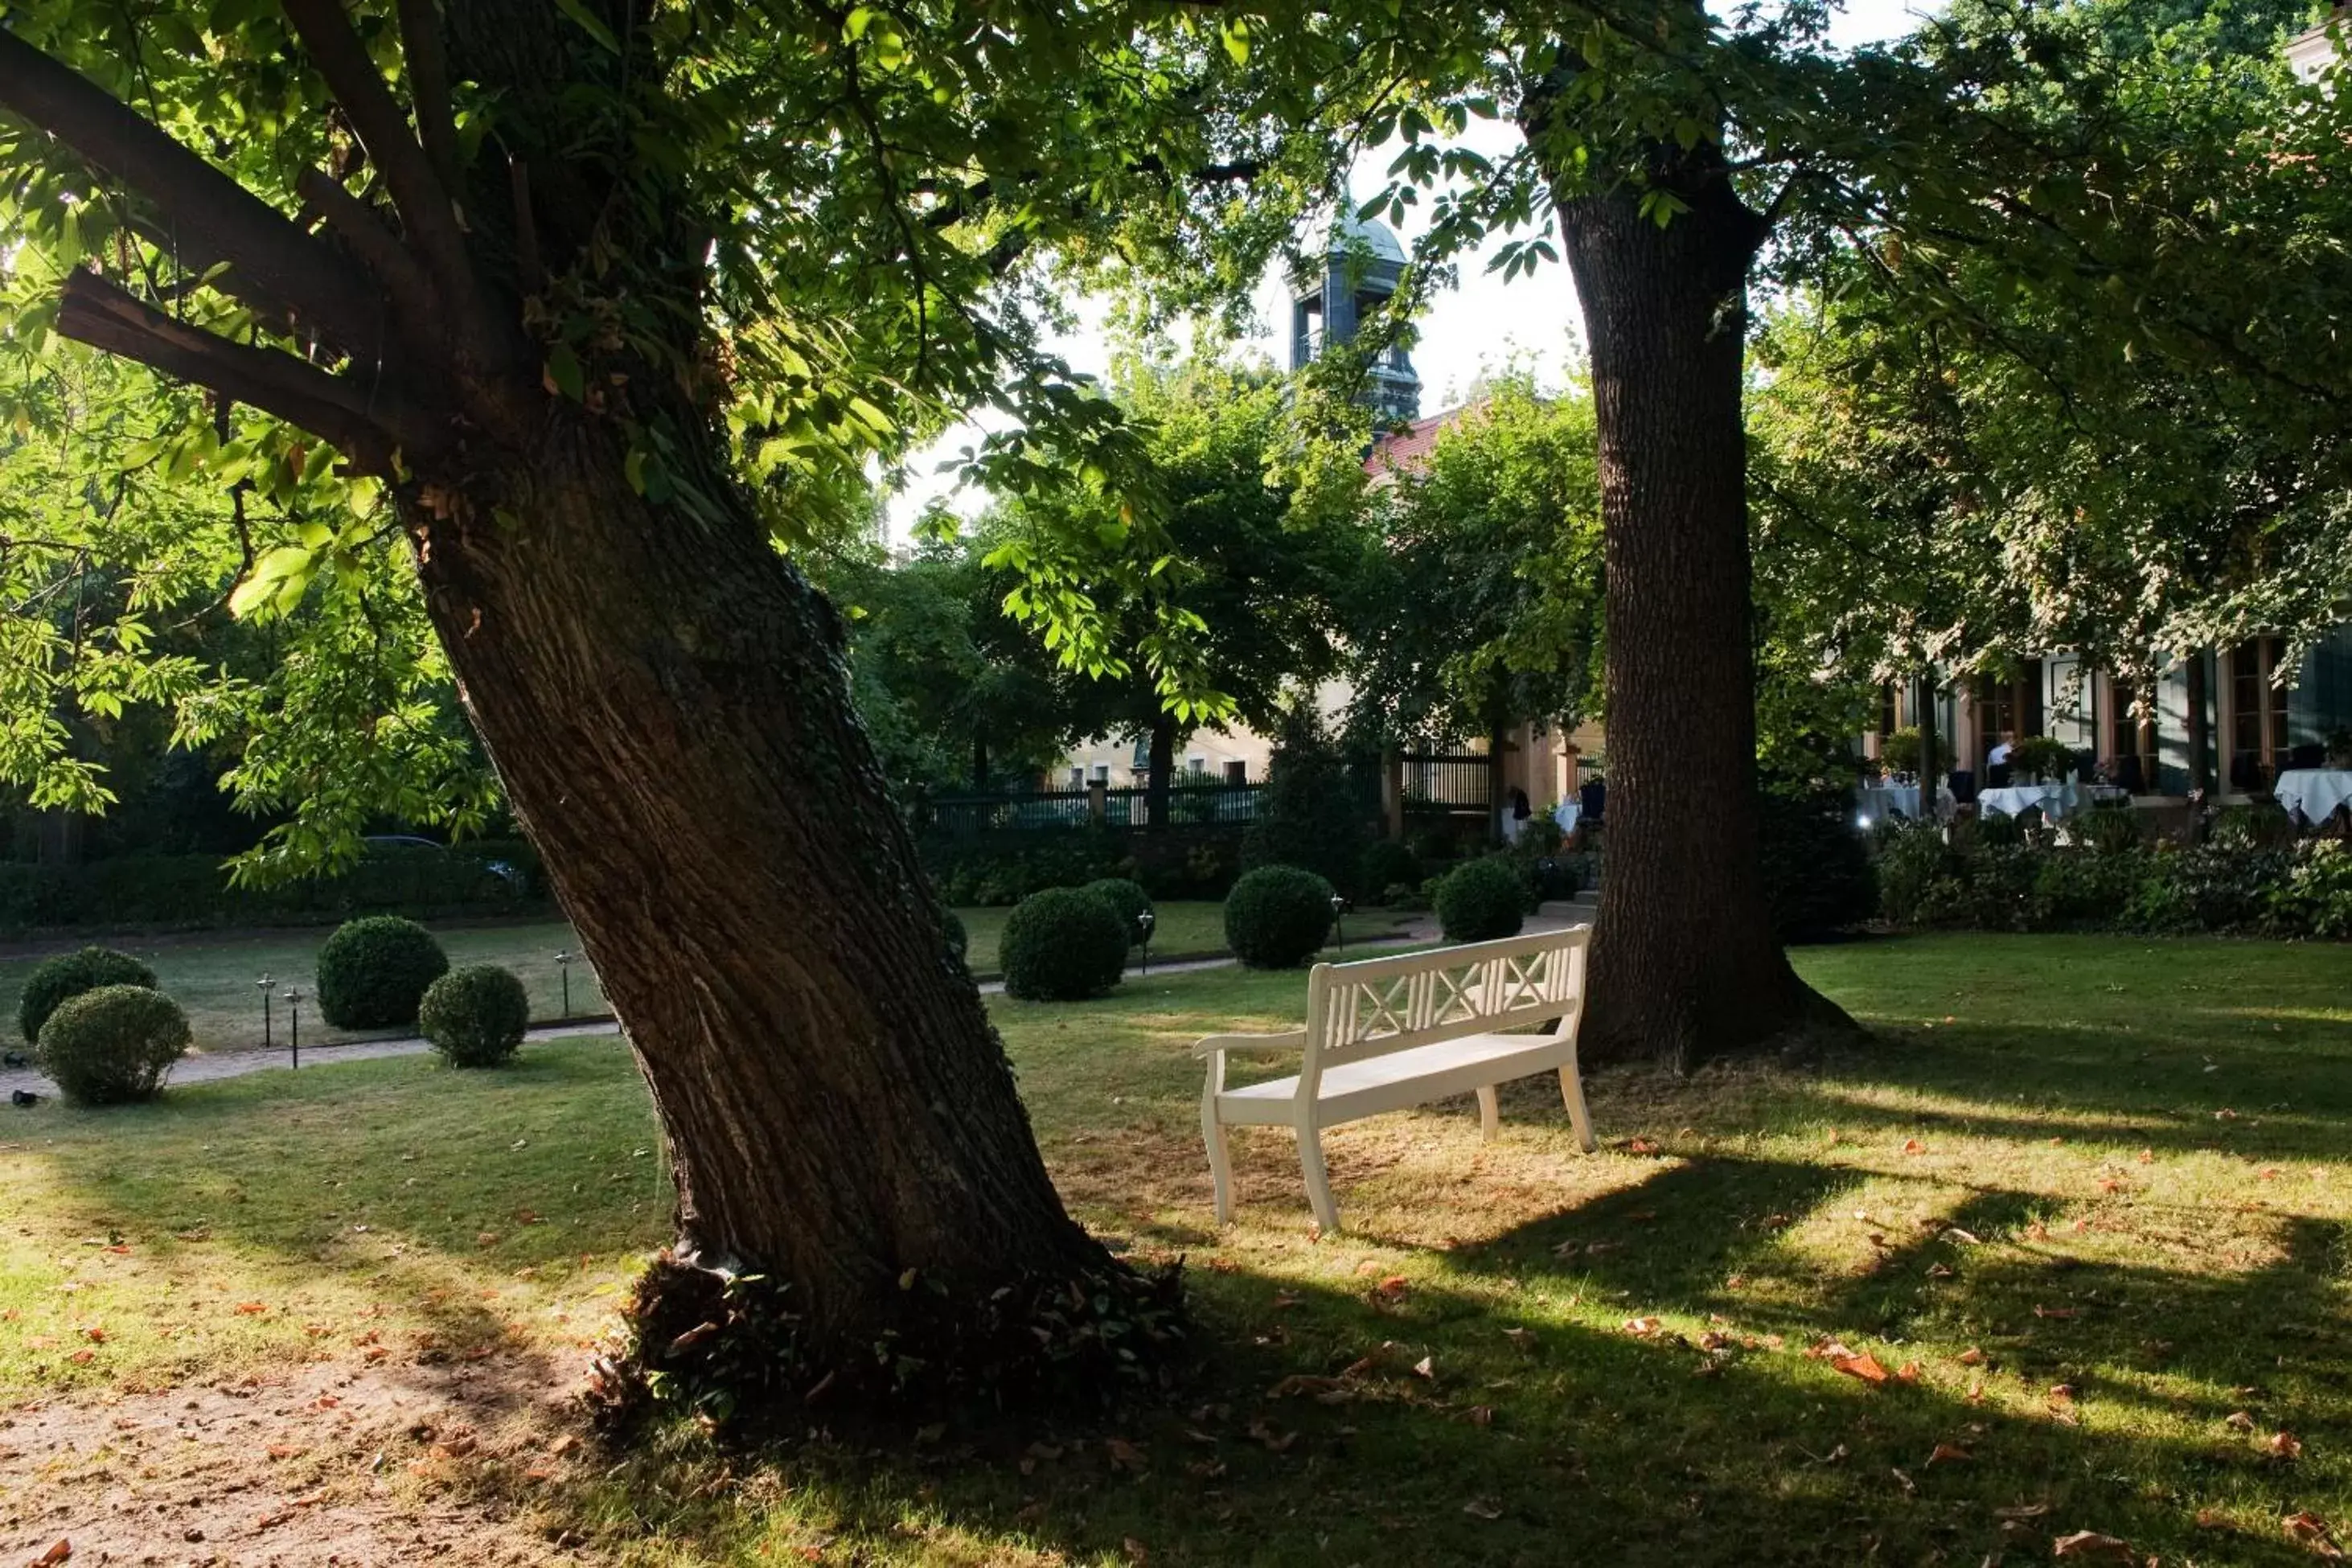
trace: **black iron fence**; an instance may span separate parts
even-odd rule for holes
[[[1482,754],[1408,754],[1400,757],[1402,798],[1407,814],[1487,812],[1493,805],[1491,759]]]
[[[1142,827],[1148,823],[1150,790],[1142,786],[1037,789],[1019,792],[930,795],[915,798],[908,806],[910,824],[918,834],[964,838],[1000,831],[1098,826],[1110,828]],[[1245,824],[1254,819],[1260,784],[1185,783],[1170,787],[1167,820],[1172,825]]]

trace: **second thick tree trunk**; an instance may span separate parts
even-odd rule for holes
[[[1678,191],[1691,207],[1663,226],[1641,211],[1635,192],[1568,195],[1559,203],[1564,239],[1587,326],[1597,416],[1606,568],[1609,863],[1595,925],[1591,1005],[1583,1032],[1595,1057],[1650,1055],[1681,1067],[1769,1040],[1829,1008],[1794,976],[1774,935],[1759,864],[1750,579],[1742,410],[1745,279],[1764,228],[1719,171]]]

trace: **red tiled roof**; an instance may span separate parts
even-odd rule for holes
[[[1366,472],[1376,477],[1387,471],[1412,471],[1422,467],[1433,451],[1440,433],[1478,405],[1469,404],[1413,421],[1400,430],[1380,436],[1362,464]]]

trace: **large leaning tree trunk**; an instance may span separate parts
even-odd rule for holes
[[[1563,240],[1587,326],[1598,433],[1606,577],[1607,865],[1595,926],[1591,1005],[1582,1035],[1595,1057],[1650,1056],[1683,1068],[1844,1016],[1795,976],[1775,935],[1760,870],[1750,562],[1742,406],[1746,279],[1768,224],[1740,199],[1718,152],[1705,141],[1695,150],[1651,148],[1649,184],[1672,193],[1686,208],[1660,225],[1630,182],[1598,190],[1555,177]],[[1530,134],[1540,135],[1543,100],[1536,99]]]
[[[286,0],[285,10],[361,142],[385,203],[317,171],[301,193],[326,229],[301,229],[65,66],[0,30],[0,106],[54,137],[173,231],[183,255],[269,321],[294,323],[309,356],[209,337],[93,271],[72,276],[58,330],[304,426],[390,483],[466,707],[593,960],[653,1092],[677,1182],[678,1246],[640,1292],[641,1355],[682,1388],[727,1376],[719,1395],[801,1403],[815,1388],[847,1400],[922,1367],[917,1387],[949,1391],[957,1379],[1017,1395],[1026,1377],[1106,1377],[1119,1346],[1174,1336],[1173,1284],[1129,1276],[1066,1215],[1045,1173],[1002,1047],[960,962],[852,708],[834,613],[779,552],[727,467],[711,381],[677,369],[709,363],[700,338],[700,246],[659,169],[581,159],[565,138],[579,53],[553,46],[570,25],[544,0],[404,0],[400,8],[413,104],[396,102],[335,0]],[[678,324],[663,363],[625,342],[584,348],[589,396],[559,391],[545,345],[526,330],[525,300],[617,242],[685,257],[670,274],[635,273],[635,304]],[[503,150],[460,168],[444,83],[458,79],[498,97]],[[663,428],[672,501],[658,505],[631,481],[629,429]],[[642,233],[614,232],[614,216],[651,203]]]

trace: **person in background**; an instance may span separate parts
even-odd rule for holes
[[[1999,741],[1988,753],[1987,771],[1990,786],[1997,788],[2006,787],[2010,780],[2010,759],[2017,738],[2013,731],[2003,731]]]
[[[1524,789],[1515,786],[1509,791],[1508,808],[1505,814],[1501,828],[1506,845],[1516,846],[1524,833],[1532,816],[1531,804]]]

